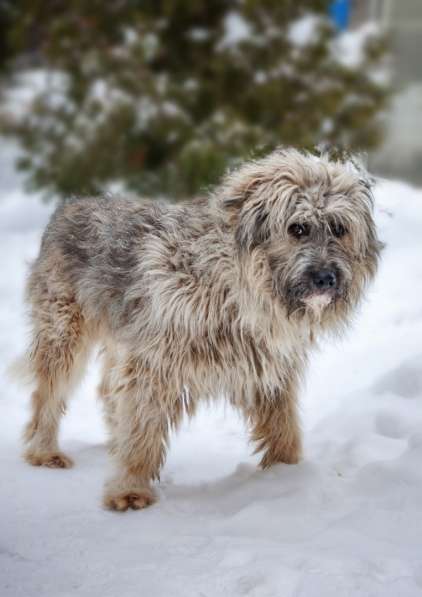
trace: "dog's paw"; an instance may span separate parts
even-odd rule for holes
[[[25,460],[30,464],[34,466],[42,466],[50,468],[59,468],[64,469],[72,467],[74,463],[70,458],[61,452],[55,452],[39,453],[29,450],[24,453]]]
[[[117,474],[106,482],[104,489],[103,505],[106,509],[123,512],[129,509],[138,510],[148,507],[156,501],[156,496],[149,480],[137,474],[124,470],[119,470]]]
[[[104,507],[110,510],[123,512],[129,509],[138,510],[145,508],[152,504],[157,500],[151,488],[146,487],[145,488],[128,491],[118,492],[114,493],[109,491],[105,495],[103,501]]]
[[[299,441],[293,442],[290,445],[269,449],[264,453],[260,463],[261,468],[265,469],[276,464],[284,463],[287,464],[298,464],[302,457],[302,449]]]

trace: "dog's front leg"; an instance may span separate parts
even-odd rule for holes
[[[255,452],[264,452],[260,463],[262,468],[267,468],[272,465],[278,463],[296,464],[300,459],[302,454],[302,448],[301,433],[297,408],[296,384],[290,382],[268,395],[261,391],[257,390],[253,404],[248,407],[246,411],[247,420],[251,428],[251,439],[257,444]]]
[[[164,392],[160,383],[147,374],[133,373],[134,368],[130,368],[131,372],[118,388],[117,405],[111,440],[111,450],[117,465],[117,473],[105,484],[104,504],[107,509],[124,511],[129,508],[140,509],[152,504],[156,498],[151,484],[153,480],[158,479],[160,470],[164,462],[170,427],[175,427],[181,416],[182,408],[177,406],[180,402],[169,394],[168,390]]]

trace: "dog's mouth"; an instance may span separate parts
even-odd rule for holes
[[[304,315],[306,313],[311,313],[316,316],[320,316],[326,310],[331,306],[333,306],[339,297],[338,290],[332,289],[321,291],[302,287],[298,288],[296,287],[287,294],[288,300],[287,302],[289,313],[296,313]]]
[[[302,298],[302,301],[305,305],[313,310],[319,310],[321,311],[330,305],[335,299],[335,291],[325,291],[321,292],[315,291]]]
[[[336,298],[336,292],[333,290],[328,290],[324,291],[314,291],[302,298],[302,302],[305,308],[305,311],[310,314],[314,318],[319,319],[326,310],[335,302]]]

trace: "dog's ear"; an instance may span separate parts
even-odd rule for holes
[[[241,251],[250,252],[254,249],[268,240],[270,236],[269,213],[262,204],[250,207],[246,204],[239,214],[239,218],[235,234],[236,243]]]
[[[265,179],[264,175],[257,172],[248,172],[249,176],[245,176],[245,172],[241,172],[242,176],[237,179],[236,173],[227,189],[224,201],[225,210],[228,210],[235,227],[235,237],[238,248],[242,251],[250,252],[255,248],[266,241],[270,235],[270,220],[268,208],[260,197],[260,190],[265,184]]]

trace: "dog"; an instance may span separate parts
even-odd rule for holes
[[[381,248],[373,218],[372,184],[365,170],[352,159],[333,160],[292,149],[279,149],[263,158],[246,163],[227,175],[207,198],[179,204],[116,198],[83,198],[66,201],[57,208],[43,235],[39,256],[31,267],[26,293],[32,325],[32,340],[26,363],[37,386],[32,395],[32,415],[25,431],[25,458],[31,465],[68,468],[73,462],[58,448],[58,428],[69,394],[80,377],[92,346],[102,346],[103,374],[99,389],[110,437],[110,450],[116,465],[115,475],[105,484],[104,506],[114,510],[141,509],[157,499],[152,485],[164,462],[170,430],[178,427],[183,415],[193,416],[200,401],[222,396],[243,413],[264,468],[277,463],[297,464],[302,454],[297,392],[312,347],[322,335],[341,333],[346,327],[367,286],[376,273]]]

